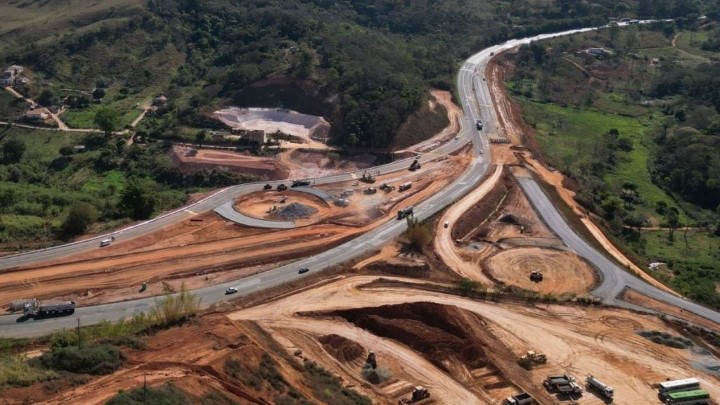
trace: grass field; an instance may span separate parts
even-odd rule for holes
[[[632,118],[590,110],[584,110],[550,104],[537,103],[523,98],[518,99],[527,122],[536,127],[537,131],[536,138],[542,147],[545,158],[554,166],[566,172],[574,167],[579,159],[584,159],[593,155],[601,136],[613,128],[618,130],[621,137],[631,139],[634,149],[630,152],[617,152],[621,157],[614,170],[606,175],[605,180],[612,188],[619,189],[625,181],[637,185],[638,194],[643,201],[639,211],[654,219],[655,224],[660,221],[654,210],[656,202],[663,201],[670,207],[680,208],[673,199],[651,181],[648,160],[650,155],[647,131],[651,124],[647,120]],[[687,218],[683,214],[681,220]]]

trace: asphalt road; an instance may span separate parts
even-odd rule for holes
[[[472,141],[476,155],[467,170],[441,193],[435,195],[415,207],[415,216],[422,220],[429,217],[455,201],[478,184],[489,169],[489,145],[487,131],[498,129],[494,108],[482,108],[493,103],[485,81],[473,80],[476,75],[482,76],[488,61],[496,53],[531,41],[590,30],[582,29],[510,41],[488,48],[474,55],[464,63],[457,76],[458,94],[466,116],[458,140],[447,142],[436,150],[425,155],[420,161],[449,153]],[[236,296],[248,294],[296,280],[314,272],[340,264],[360,255],[376,250],[401,234],[406,228],[406,221],[391,220],[377,228],[343,245],[306,259],[249,277],[219,285],[193,290],[205,306]],[[7,337],[38,336],[60,329],[75,327],[78,317],[85,325],[107,320],[112,321],[149,311],[155,301],[154,296],[150,298],[78,308],[73,316],[16,323],[17,315],[0,316],[0,335]],[[209,211],[240,195],[262,189],[263,183],[254,183],[225,188],[196,203],[152,220],[114,232],[116,240],[128,239],[156,231],[164,227],[181,221],[196,213]],[[23,254],[0,258],[0,270],[44,261],[99,248],[99,241],[110,235],[104,235],[88,240]],[[625,275],[613,279],[604,277],[602,286],[607,285],[610,294],[625,287],[624,282],[632,288],[647,287],[641,280],[634,281]],[[325,184],[360,178],[362,171],[314,179],[315,184]],[[406,169],[412,160],[411,158],[373,168],[383,173]],[[687,308],[702,307],[658,291],[650,292],[672,303],[687,304]],[[557,227],[568,227],[568,240],[579,245],[583,240],[571,241],[571,235],[577,236],[560,217]],[[224,295],[225,288],[235,286],[239,292],[230,296]],[[478,118],[484,122],[484,131],[475,131],[475,122]],[[544,211],[557,213],[553,206],[538,207],[545,218]],[[312,271],[303,275],[298,274],[297,269],[307,266]],[[592,255],[593,249],[588,246],[588,255]],[[270,182],[275,185],[281,182]]]
[[[618,299],[625,288],[631,288],[640,293],[678,307],[716,322],[720,324],[720,313],[661,290],[645,282],[623,269],[591,246],[574,231],[570,227],[535,180],[527,178],[518,178],[519,183],[527,196],[544,221],[566,245],[595,266],[601,275],[601,283],[591,292],[596,296],[602,298],[605,303],[640,310],[645,309]]]

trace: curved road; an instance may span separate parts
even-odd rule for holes
[[[482,75],[489,60],[496,53],[536,40],[593,30],[589,28],[510,41],[486,49],[470,57],[463,65],[458,74],[457,81],[459,96],[465,116],[458,141],[450,141],[425,156],[423,160],[459,149],[468,140],[472,141],[476,155],[467,170],[441,193],[433,196],[416,207],[415,215],[421,219],[426,219],[450,204],[475,187],[488,171],[489,161],[485,158],[489,151],[487,129],[498,128],[494,108],[478,108],[492,103],[489,90],[484,81],[472,80],[477,74]],[[312,272],[337,265],[367,252],[380,248],[405,230],[407,222],[392,220],[352,241],[318,255],[256,275],[235,281],[194,290],[195,294],[201,297],[204,306],[225,300],[224,290],[231,285],[239,290],[238,295],[244,295],[293,281],[305,276],[297,273],[299,267],[308,267]],[[5,337],[38,336],[60,329],[73,327],[79,317],[85,325],[107,320],[113,321],[147,311],[154,303],[155,297],[136,300],[78,308],[73,316],[17,323],[17,315],[0,316],[0,335]],[[196,203],[146,222],[114,232],[115,238],[131,238],[155,231],[184,219],[196,213],[209,211],[240,195],[262,189],[263,184],[255,183],[225,188]],[[30,264],[98,248],[99,241],[107,235],[88,240],[23,254],[0,258],[0,270]],[[627,285],[642,292],[649,286],[623,272],[601,263],[600,269],[603,274],[603,285],[609,286],[607,294],[611,295]],[[315,184],[325,184],[354,179],[360,176],[359,172],[343,174],[315,179]],[[403,160],[374,168],[384,173],[408,168],[413,158]],[[669,296],[675,301],[667,301],[696,313],[710,311],[684,300]],[[568,225],[560,218],[558,223],[552,223],[551,227],[561,236],[560,227]],[[485,125],[479,137],[474,124],[477,119],[481,119]],[[557,211],[551,206],[536,206],[542,213]],[[588,246],[591,252],[600,254]],[[616,270],[625,275],[618,275]]]

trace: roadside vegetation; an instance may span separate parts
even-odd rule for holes
[[[103,375],[112,373],[123,366],[122,347],[142,350],[145,346],[144,337],[159,330],[179,325],[196,315],[199,309],[199,299],[185,289],[183,284],[180,292],[157,300],[148,314],[141,313],[129,319],[116,322],[105,322],[72,330],[64,330],[34,341],[27,339],[0,339],[0,387],[22,387],[66,377],[70,375]],[[48,348],[38,357],[29,359],[24,352],[31,346],[43,345]]]
[[[100,231],[104,228],[119,225],[134,220],[147,219],[158,213],[183,204],[189,193],[240,183],[251,178],[222,170],[203,170],[193,173],[184,173],[171,162],[166,146],[160,143],[127,145],[125,139],[108,139],[101,134],[84,134],[0,127],[0,245],[3,250],[13,250],[39,246],[55,239],[66,239],[91,231]]]
[[[709,19],[690,18],[674,22],[616,27],[525,46],[513,57],[514,71],[508,82],[509,90],[519,104],[547,163],[570,177],[577,185],[576,199],[601,222],[615,241],[639,264],[666,263],[649,270],[655,277],[692,299],[720,309],[720,264],[720,141],[719,86],[715,85],[720,68],[710,61],[720,58],[720,48],[715,47],[713,40],[720,32],[717,23]],[[594,55],[587,50],[603,48]]]

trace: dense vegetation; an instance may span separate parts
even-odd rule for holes
[[[691,298],[720,308],[720,297],[715,288],[720,281],[720,178],[720,94],[715,84],[720,69],[712,61],[720,56],[710,50],[718,32],[717,24],[709,19],[685,19],[677,23],[655,23],[648,26],[612,27],[601,31],[524,46],[513,59],[516,66],[509,88],[523,108],[526,120],[535,129],[536,138],[546,160],[578,182],[578,201],[597,216],[639,262],[667,262],[668,268],[660,267],[651,273]],[[601,46],[611,52],[597,57],[581,51]]]

